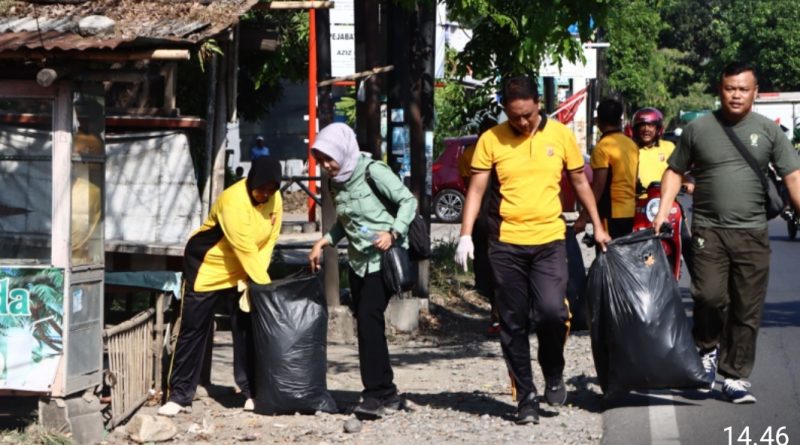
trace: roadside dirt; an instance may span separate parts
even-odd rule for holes
[[[380,444],[385,445],[473,443],[529,443],[578,444],[599,443],[602,433],[601,401],[599,388],[595,380],[588,334],[574,332],[567,343],[565,378],[569,394],[567,406],[550,407],[543,403],[540,425],[518,426],[511,419],[517,405],[511,399],[508,375],[497,338],[485,336],[488,323],[488,304],[481,296],[454,281],[450,293],[431,295],[430,313],[423,314],[421,333],[413,335],[390,334],[390,348],[396,383],[408,403],[408,410],[397,412],[377,421],[359,423],[360,432],[345,432],[345,423],[353,421],[352,410],[359,400],[361,387],[356,344],[332,344],[328,346],[328,387],[341,412],[335,414],[266,416],[242,411],[244,400],[233,391],[231,339],[228,332],[216,334],[211,387],[207,395],[194,401],[192,414],[182,414],[173,419],[180,431],[172,443],[191,444],[230,444],[244,442],[271,444]],[[122,425],[108,435],[106,444],[130,443]],[[535,360],[536,342],[534,335],[531,339],[535,382],[540,389],[543,384],[541,373]],[[156,406],[141,408],[140,413],[155,414]]]

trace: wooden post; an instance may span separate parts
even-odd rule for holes
[[[156,298],[156,302],[155,307],[156,311],[155,316],[155,338],[153,347],[154,365],[154,389],[157,393],[161,391],[162,385],[162,357],[164,348],[163,344],[164,338],[164,312],[165,300],[167,296],[166,292],[159,292]]]
[[[317,79],[327,79],[331,77],[330,24],[329,10],[319,8],[316,12],[316,30],[317,44],[316,48],[317,60]],[[323,260],[324,285],[327,304],[329,308],[340,306],[338,254],[338,248],[329,246],[324,249]],[[319,129],[321,129],[333,122],[334,109],[333,104],[331,86],[327,85],[317,89]],[[321,183],[322,215],[322,234],[326,233],[332,226],[336,219],[335,209],[327,185],[327,176],[323,170]]]

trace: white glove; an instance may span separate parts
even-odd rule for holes
[[[474,259],[474,247],[471,235],[462,235],[459,239],[454,260],[458,265],[463,267],[464,271],[467,272],[468,270],[468,259]]]

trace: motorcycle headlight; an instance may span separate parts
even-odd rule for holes
[[[646,216],[649,221],[653,222],[658,212],[659,207],[660,203],[660,198],[654,198],[647,203],[645,211]]]

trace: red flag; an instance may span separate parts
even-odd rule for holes
[[[561,103],[560,103],[555,112],[550,115],[554,117],[563,124],[567,124],[572,121],[580,106],[584,102],[586,95],[586,88],[584,88],[574,94]]]

